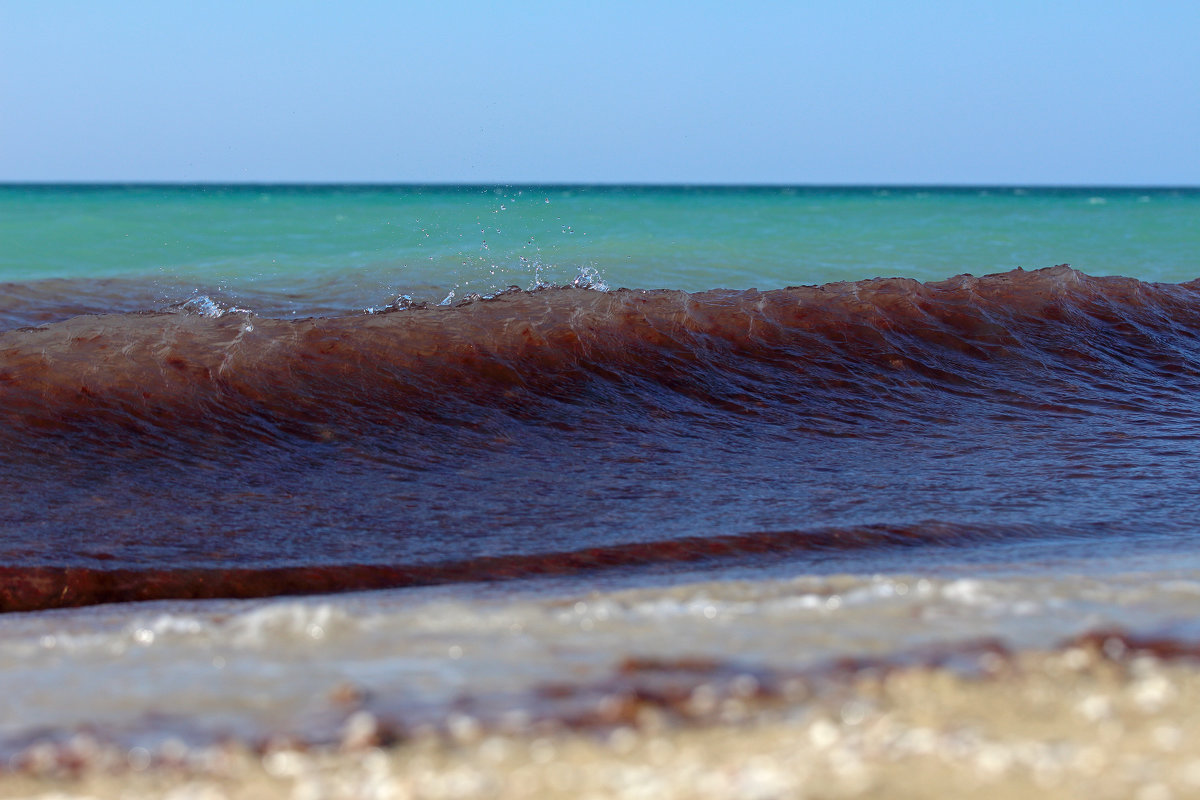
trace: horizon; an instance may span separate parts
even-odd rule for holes
[[[1200,184],[1133,184],[969,183],[817,183],[629,182],[532,182],[510,181],[486,182],[425,181],[421,182],[401,181],[183,181],[160,180],[124,181],[42,181],[0,180],[0,187],[45,188],[338,188],[487,189],[509,188],[518,189],[657,189],[780,190],[810,191],[815,190],[980,191],[1110,191],[1125,192],[1148,191],[1200,191]]]

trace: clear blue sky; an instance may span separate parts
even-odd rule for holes
[[[1200,2],[834,2],[532,2],[171,2],[63,2],[59,0],[0,0],[0,180],[514,182],[1200,184]]]

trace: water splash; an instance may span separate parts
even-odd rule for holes
[[[579,272],[573,280],[571,285],[576,288],[605,292],[609,291],[609,286],[595,267],[585,266],[580,268]]]
[[[522,264],[528,266],[532,266],[534,272],[533,279],[527,289],[534,290],[552,287],[554,284],[543,279],[542,274],[546,267],[538,260],[531,260],[521,257]]]
[[[593,266],[580,266],[574,277],[565,283],[560,283],[549,276],[557,269],[553,266],[544,264],[539,261],[522,258],[522,263],[533,270],[533,278],[528,287],[529,291],[565,286],[600,291],[609,291],[609,285],[604,279],[600,270]]]
[[[196,295],[185,301],[171,305],[170,310],[216,319],[230,313],[252,313],[250,309],[243,308],[232,305],[224,305],[207,295]]]
[[[388,304],[381,306],[374,306],[363,309],[366,314],[380,314],[400,311],[417,310],[428,308],[428,302],[414,300],[411,294],[400,294]]]

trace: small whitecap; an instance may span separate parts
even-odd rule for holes
[[[223,315],[226,311],[223,307],[207,295],[198,295],[187,300],[176,306],[179,310],[189,313],[211,318],[217,318]]]
[[[609,286],[603,279],[598,270],[593,267],[588,266],[581,268],[572,282],[572,286],[576,288],[587,289],[604,292],[609,291]]]
[[[251,313],[249,309],[242,308],[232,305],[226,306],[206,295],[197,295],[187,300],[169,307],[173,310],[215,319],[230,313]]]

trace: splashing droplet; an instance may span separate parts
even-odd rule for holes
[[[608,284],[603,279],[597,269],[589,266],[585,266],[580,268],[579,272],[573,280],[571,285],[576,288],[605,292],[609,290]]]
[[[169,306],[170,310],[211,318],[218,318],[228,313],[251,313],[250,310],[231,305],[226,306],[206,295],[197,295],[185,301]]]

